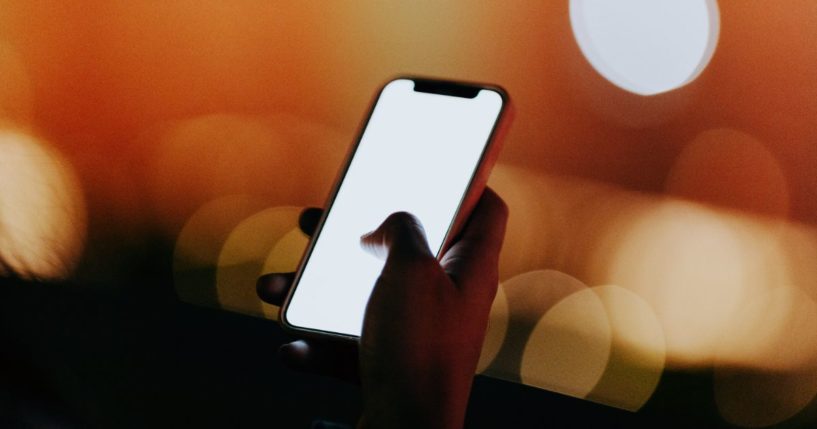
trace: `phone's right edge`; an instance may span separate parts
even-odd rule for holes
[[[459,237],[473,210],[479,202],[486,186],[492,170],[498,159],[506,137],[515,116],[515,108],[507,92],[502,87],[494,85],[483,85],[483,88],[497,92],[503,101],[499,117],[488,140],[488,144],[461,204],[456,217],[440,251],[438,257],[442,257],[446,251]]]

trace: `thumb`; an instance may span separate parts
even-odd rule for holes
[[[424,257],[434,257],[429,248],[423,227],[416,217],[406,212],[397,212],[388,216],[377,229],[361,237],[361,246],[370,253],[384,260],[403,260],[407,258]]]

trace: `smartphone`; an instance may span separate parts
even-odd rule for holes
[[[377,228],[392,212],[405,211],[416,216],[424,227],[431,250],[439,258],[457,234],[479,198],[498,154],[501,137],[509,122],[509,98],[499,86],[463,83],[402,76],[385,84],[376,96],[367,119],[330,196],[321,220],[303,257],[279,319],[285,328],[303,335],[318,335],[354,339],[360,337],[366,304],[385,262],[361,249],[359,237]]]

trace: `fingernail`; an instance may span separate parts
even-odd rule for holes
[[[256,288],[259,288],[264,286],[269,280],[269,275],[262,275],[257,278],[256,283]]]

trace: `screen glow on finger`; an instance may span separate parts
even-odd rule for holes
[[[642,95],[652,95],[676,89],[695,79],[704,69],[713,55],[719,34],[719,15],[717,3],[713,0],[570,0],[570,18],[575,38],[585,57],[599,73],[614,84],[628,91]]]

